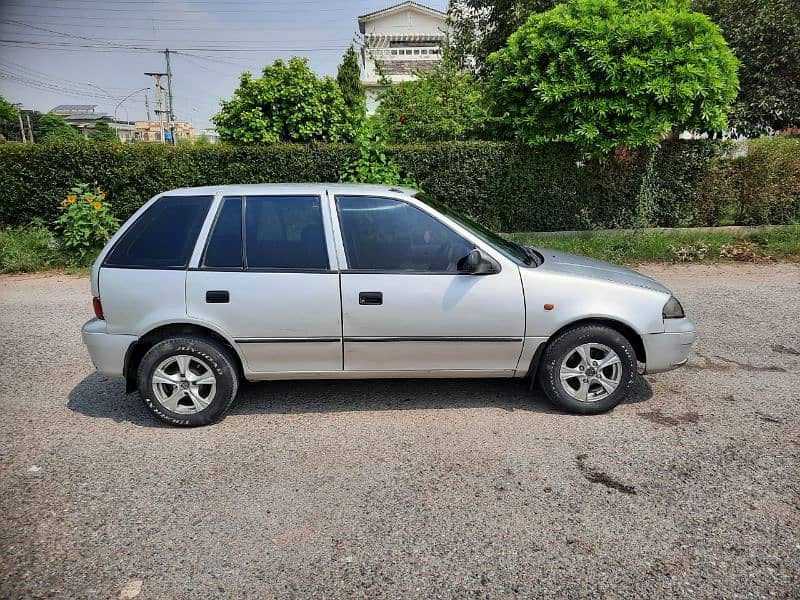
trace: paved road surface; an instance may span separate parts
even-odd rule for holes
[[[122,383],[96,375],[80,342],[79,326],[90,314],[88,281],[67,276],[3,277],[0,285],[0,596],[93,598],[308,597],[494,597],[604,594],[609,597],[799,597],[800,581],[800,269],[796,265],[644,267],[673,288],[700,325],[701,341],[687,368],[639,380],[637,397],[606,416],[582,417],[560,414],[519,381],[396,381],[271,383],[246,386],[225,421],[208,429],[180,430],[160,425],[134,395],[125,398]]]

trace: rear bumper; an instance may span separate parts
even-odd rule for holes
[[[661,333],[643,335],[642,339],[644,344],[646,356],[646,373],[656,373],[668,371],[679,367],[686,363],[693,345],[697,339],[697,334],[693,321],[685,319],[673,319],[665,320],[665,332]]]
[[[83,341],[86,346],[92,361],[98,371],[110,377],[122,377],[123,373],[126,355],[131,345],[138,340],[137,336],[108,334],[106,322],[98,319],[92,319],[84,324],[81,331]]]

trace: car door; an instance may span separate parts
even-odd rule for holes
[[[347,265],[341,274],[342,308],[345,371],[412,372],[418,374],[450,372],[454,375],[471,373],[511,375],[516,367],[521,352],[525,323],[523,292],[517,266],[495,252],[481,248],[501,265],[501,272],[484,275],[471,275],[459,271],[459,263],[477,244],[456,232],[439,217],[406,198],[351,195],[336,195],[334,204],[338,219],[340,247]]]
[[[239,347],[251,373],[298,373],[342,371],[341,319],[338,269],[332,267],[328,247],[333,245],[330,233],[330,219],[319,195],[255,195],[226,197],[222,199],[198,267],[189,271],[187,278],[187,311],[190,317],[214,324],[233,338]]]

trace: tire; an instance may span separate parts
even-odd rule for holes
[[[600,325],[585,325],[564,331],[550,342],[543,353],[539,376],[540,384],[549,399],[558,407],[567,412],[579,414],[599,414],[609,411],[626,398],[633,384],[637,365],[634,349],[628,340],[616,330]]]
[[[220,419],[236,397],[239,381],[239,377],[235,361],[229,349],[210,338],[185,335],[166,339],[154,345],[143,357],[137,373],[137,386],[144,403],[161,420],[172,425],[189,427],[208,425]]]

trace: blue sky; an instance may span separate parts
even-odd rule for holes
[[[0,0],[0,94],[10,101],[22,103],[25,108],[46,111],[59,104],[98,104],[97,111],[111,113],[124,96],[147,85],[152,109],[154,103],[153,80],[142,73],[164,70],[164,54],[153,51],[167,47],[178,49],[172,60],[176,119],[193,121],[196,128],[210,127],[210,118],[218,109],[220,99],[230,97],[243,70],[255,73],[275,59],[296,55],[309,57],[310,67],[321,75],[333,75],[344,51],[358,31],[357,16],[398,3],[384,0],[117,0]],[[145,119],[144,92],[137,92],[116,111],[119,119]],[[445,11],[446,0],[424,0],[423,4]]]

